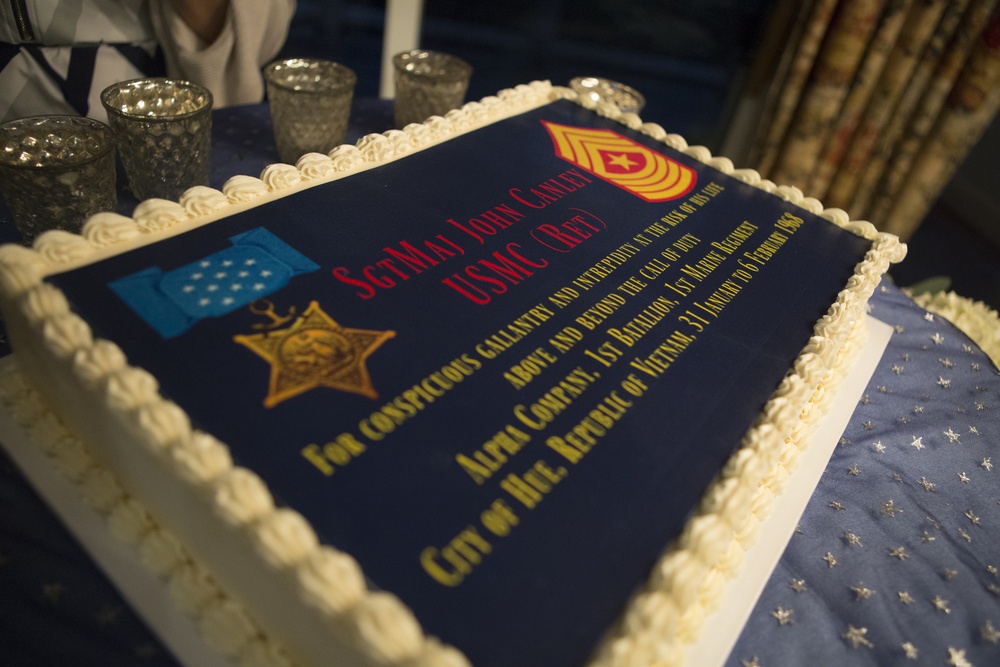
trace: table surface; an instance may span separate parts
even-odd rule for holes
[[[219,189],[233,175],[259,175],[265,166],[279,161],[269,110],[265,103],[214,110],[212,116],[212,161],[209,186]],[[360,98],[353,100],[350,121],[344,143],[352,144],[366,134],[383,132],[394,127],[392,103],[374,98]],[[128,189],[124,172],[119,159],[117,174],[118,208],[120,213],[130,215],[138,202]],[[0,243],[20,243],[21,238],[14,225],[11,212],[0,196]]]
[[[919,308],[899,289],[885,281],[871,299],[871,314],[896,330],[787,548],[726,664],[732,666],[911,664],[977,666],[1000,664],[1000,381],[1000,373],[978,347],[946,321]],[[0,449],[0,654],[3,665],[177,665],[173,657],[133,612]],[[257,174],[277,157],[266,105],[217,110],[213,115],[213,187],[220,187],[231,174]],[[391,107],[382,101],[356,99],[347,141],[391,127]],[[0,209],[0,240],[12,240],[8,211]],[[135,204],[121,181],[120,209],[127,213]]]

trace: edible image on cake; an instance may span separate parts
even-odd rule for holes
[[[272,408],[283,401],[318,387],[325,387],[360,395],[373,399],[378,397],[365,363],[366,359],[387,340],[395,336],[395,331],[376,331],[342,327],[325,312],[316,301],[312,301],[306,310],[288,328],[271,330],[259,334],[234,336],[234,341],[245,346],[272,365],[268,393],[264,401],[265,407]],[[272,306],[259,313],[268,315],[278,326],[292,317],[280,318],[274,314]]]
[[[695,187],[697,176],[694,170],[612,130],[575,127],[542,121],[553,141],[557,156],[649,202],[664,202],[683,197]]]
[[[293,277],[318,270],[319,266],[266,229],[257,228],[229,238],[233,246],[176,269],[166,272],[156,265],[109,283],[109,287],[138,315],[163,338],[168,339],[184,333],[204,318],[223,316],[284,288]]]
[[[515,665],[576,666],[624,645],[679,655],[683,643],[671,620],[702,613],[704,600],[728,606],[714,585],[730,574],[726,560],[691,587],[690,562],[701,568],[703,536],[721,540],[719,553],[741,549],[740,534],[715,528],[739,524],[752,502],[715,502],[767,488],[769,467],[799,431],[816,387],[825,386],[847,332],[884,269],[886,249],[748,184],[655,139],[559,99],[422,148],[384,159],[365,147],[361,168],[238,204],[211,222],[116,255],[49,277],[94,335],[47,336],[77,324],[59,309],[11,288],[15,253],[0,255],[0,295],[43,389],[62,397],[64,380],[95,414],[79,421],[116,473],[204,560],[203,565],[268,633],[288,641],[288,656],[303,664],[441,664],[440,640],[483,667]],[[189,508],[224,479],[239,485],[234,466],[258,478],[275,507],[234,524],[213,510],[193,518]],[[333,549],[350,556],[351,587],[365,595],[343,615],[332,590],[295,585],[300,568],[326,567]],[[316,627],[354,628],[359,617],[383,610],[415,631],[404,647],[381,632],[316,634]],[[123,357],[156,379],[151,400],[118,400],[133,375],[109,364]],[[195,486],[189,482],[190,461],[203,461],[204,440],[188,428],[211,435],[229,455]],[[639,623],[650,600],[676,609],[649,628]],[[164,471],[177,479],[178,503],[162,496]],[[112,395],[93,379],[119,377]],[[72,347],[82,363],[69,365],[63,353]],[[797,361],[820,343],[824,354]]]

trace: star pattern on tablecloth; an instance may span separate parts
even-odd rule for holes
[[[854,599],[857,601],[866,600],[873,596],[876,592],[876,591],[867,587],[862,582],[855,586],[849,587],[854,594]]]
[[[1000,641],[1000,631],[995,628],[991,620],[987,619],[981,628],[981,637],[983,640],[992,644],[998,644]]]
[[[950,614],[951,610],[949,606],[949,602],[940,596],[936,596],[930,601],[936,610],[942,612],[946,614]]]
[[[849,624],[847,632],[841,635],[846,640],[856,649],[860,646],[864,646],[868,648],[874,648],[874,644],[869,640],[867,639],[868,627],[862,627],[858,628]]]
[[[108,603],[100,608],[93,616],[98,626],[103,627],[115,624],[123,612],[123,607],[119,605],[115,605]]]
[[[792,615],[794,610],[786,609],[779,607],[772,612],[772,616],[777,620],[778,624],[784,626],[793,623]]]
[[[42,586],[42,597],[50,604],[57,607],[60,603],[65,592],[65,585],[60,581],[48,582]]]
[[[1000,398],[1000,378],[990,362],[942,317],[924,318],[924,313],[895,290],[889,302],[872,313],[894,328],[894,340],[862,395],[809,505],[800,520],[807,533],[794,537],[748,624],[727,667],[740,667],[739,659],[755,655],[768,664],[835,664],[847,667],[865,664],[894,664],[922,660],[930,664],[967,661],[979,667],[1000,663],[998,617],[983,615],[1000,601],[1000,534],[992,531],[1000,522],[1000,488],[994,467],[1000,446],[1000,427],[990,409]],[[774,610],[795,608],[794,623],[783,627],[780,642],[763,629],[776,627]],[[818,648],[815,638],[835,632],[845,643],[841,652]],[[790,581],[810,581],[808,594],[797,592]]]
[[[949,647],[948,650],[949,654],[948,665],[954,667],[974,667],[973,664],[966,659],[966,650]]]
[[[903,513],[903,510],[895,505],[894,500],[891,499],[881,505],[880,513],[891,518],[895,518],[897,514]]]

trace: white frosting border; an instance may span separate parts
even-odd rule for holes
[[[882,274],[905,255],[905,245],[863,221],[851,221],[843,210],[826,208],[796,188],[776,185],[752,170],[736,170],[727,158],[713,157],[710,152],[614,106],[577,99],[575,92],[538,81],[474,102],[425,123],[362,138],[355,146],[339,146],[328,155],[306,154],[293,165],[270,165],[258,179],[236,175],[220,191],[203,187],[191,188],[176,202],[151,199],[139,205],[131,218],[107,212],[89,218],[80,235],[54,230],[38,236],[32,249],[9,245],[0,248],[0,289],[6,302],[44,342],[45,354],[71,364],[76,377],[158,457],[169,460],[177,476],[209,494],[219,520],[245,534],[255,546],[257,557],[297,587],[302,601],[343,631],[335,633],[375,665],[456,666],[469,664],[459,652],[423,635],[415,616],[393,594],[367,589],[360,567],[350,556],[320,544],[308,521],[291,509],[275,507],[265,484],[254,472],[233,465],[227,448],[209,435],[192,429],[185,412],[159,395],[154,377],[129,365],[120,349],[110,341],[94,340],[88,325],[71,311],[60,291],[43,282],[44,277],[163,239],[307,188],[351,175],[560,98],[573,100],[748,184],[774,194],[872,242],[872,246],[779,387],[676,541],[658,562],[645,588],[631,601],[620,623],[598,650],[593,665],[680,664],[684,645],[698,635],[704,617],[719,604],[723,582],[739,572],[744,547],[751,543],[797,457],[797,449],[823,409],[828,384],[847,363],[844,348]],[[168,579],[183,609],[198,616],[209,642],[244,665],[292,665],[285,651],[262,632],[246,609],[212,585],[209,573],[191,561],[179,541],[164,531],[120,486],[52,416],[35,406],[22,417],[56,454],[57,466],[78,482],[89,503],[108,514],[111,531],[134,545],[150,568]]]
[[[948,320],[977,344],[987,355],[995,366],[1000,367],[1000,315],[984,302],[970,299],[951,291],[947,292],[926,293],[912,297],[916,304]]]

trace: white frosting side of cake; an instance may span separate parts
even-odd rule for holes
[[[96,509],[107,514],[113,533],[135,545],[143,561],[168,581],[182,608],[199,617],[209,643],[245,664],[443,665],[449,667],[468,664],[460,653],[424,635],[412,613],[392,594],[369,590],[354,558],[320,544],[306,519],[289,509],[276,507],[264,483],[251,471],[234,466],[225,444],[192,428],[183,410],[159,396],[154,377],[130,366],[115,344],[93,338],[88,325],[71,312],[62,294],[42,278],[142,246],[304,189],[362,171],[560,97],[575,99],[575,92],[537,82],[475,102],[426,123],[363,138],[358,144],[300,158],[296,166],[272,164],[259,178],[233,177],[222,189],[192,188],[178,202],[144,201],[130,218],[108,213],[91,217],[80,236],[59,231],[42,234],[32,248],[0,247],[0,295],[20,367],[61,412],[60,417],[89,444],[85,448],[37,401],[23,400],[27,389],[6,393],[19,416]],[[762,190],[770,192],[872,241],[872,246],[789,373],[714,484],[680,538],[667,551],[595,657],[596,665],[678,664],[685,644],[699,634],[704,617],[719,604],[724,581],[740,572],[744,547],[751,544],[797,458],[797,449],[821,413],[828,387],[848,362],[844,350],[868,300],[890,262],[901,261],[906,249],[894,236],[878,233],[869,222],[850,221],[842,210],[826,209],[794,188],[776,186],[751,170],[734,170],[732,163],[632,115],[584,100],[580,103]],[[97,460],[114,468],[113,476]]]

